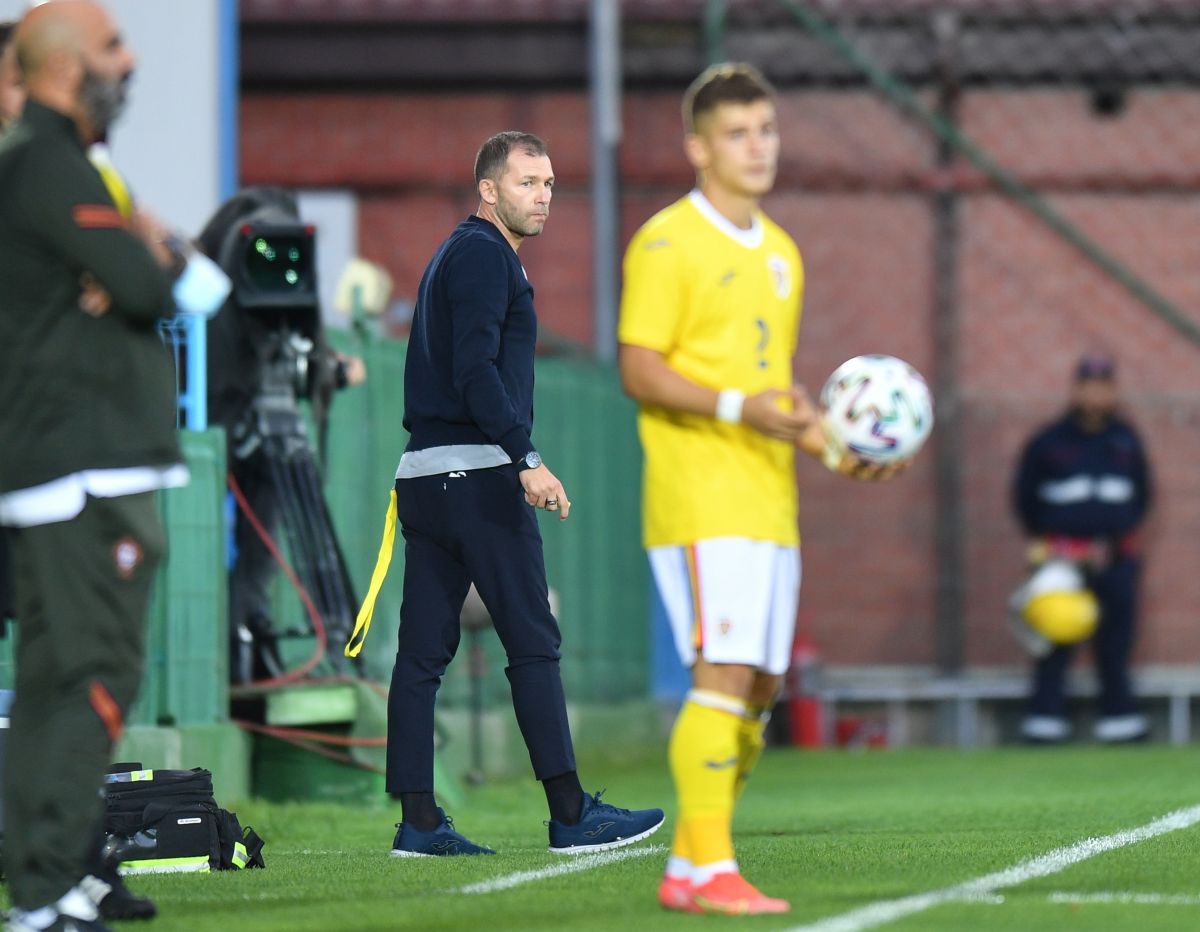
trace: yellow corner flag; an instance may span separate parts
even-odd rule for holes
[[[376,563],[367,594],[357,616],[354,629],[344,649],[344,656],[353,658],[358,656],[365,642],[370,626],[378,594],[387,575],[393,552],[397,521],[397,505],[395,488],[390,493],[384,528]]]

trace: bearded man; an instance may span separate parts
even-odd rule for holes
[[[168,270],[176,265],[164,230],[107,181],[88,155],[88,148],[103,139],[124,105],[135,61],[107,12],[92,0],[56,0],[30,9],[16,29],[16,53],[28,96],[21,118],[0,140],[0,501],[0,524],[9,528],[17,624],[16,677],[5,775],[5,864],[13,908],[8,917],[8,930],[103,930],[102,919],[154,915],[153,903],[129,896],[112,866],[99,859],[102,830],[101,780],[141,680],[147,602],[155,570],[166,548],[155,492],[187,482],[175,433],[175,388],[171,360],[156,332],[155,322],[172,308]]]

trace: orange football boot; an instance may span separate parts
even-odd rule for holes
[[[692,903],[694,888],[689,878],[678,878],[664,875],[658,889],[658,902],[664,909],[696,913],[701,911]]]
[[[767,897],[736,872],[725,872],[716,875],[706,883],[693,888],[692,903],[694,911],[728,915],[751,915],[784,913],[790,911],[790,904],[785,900]]]

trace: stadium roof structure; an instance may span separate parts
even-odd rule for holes
[[[587,18],[591,0],[241,0],[241,16],[244,21],[380,21],[399,20],[408,22],[481,20],[506,21],[578,20]],[[1177,13],[1200,6],[1193,0],[1173,0],[1169,2],[1117,0],[816,0],[811,5],[826,15],[865,15],[926,13],[937,10],[952,10],[972,14],[1054,16],[1105,13],[1141,14],[1168,7]],[[623,17],[630,19],[676,19],[694,21],[704,13],[706,0],[619,0]],[[727,0],[727,9],[733,15],[767,12],[780,7],[778,0]]]
[[[536,22],[555,20],[578,22],[587,18],[590,0],[241,0],[241,17],[244,22],[353,21],[456,22],[485,20],[493,22]],[[699,16],[705,5],[703,0],[621,0],[622,14],[627,17],[670,18],[691,21]]]
[[[523,85],[580,87],[586,83],[589,0],[241,0],[243,81],[249,87],[362,88]],[[1180,27],[1200,24],[1200,0],[858,0],[821,0],[808,5],[845,32],[880,66],[916,85],[943,80],[948,65],[962,85],[1111,84],[1195,84],[1200,81],[1200,29]],[[779,0],[731,0],[723,42],[728,58],[756,61],[779,84],[857,85],[863,76],[838,53],[799,26]],[[624,77],[628,86],[682,86],[705,65],[704,0],[622,0]],[[944,40],[946,18],[951,17],[954,39],[949,54]]]

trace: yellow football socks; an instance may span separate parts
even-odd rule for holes
[[[731,832],[735,793],[742,758],[739,737],[746,710],[744,703],[733,697],[705,690],[691,690],[673,729],[669,747],[669,760],[678,800],[678,821],[671,854],[674,864],[691,863],[695,872],[710,873],[713,866],[722,865],[735,870]]]
[[[770,716],[762,707],[748,706],[738,725],[738,754],[739,758],[735,791],[735,799],[739,798],[745,787],[746,781],[756,765],[765,746],[765,730]]]

